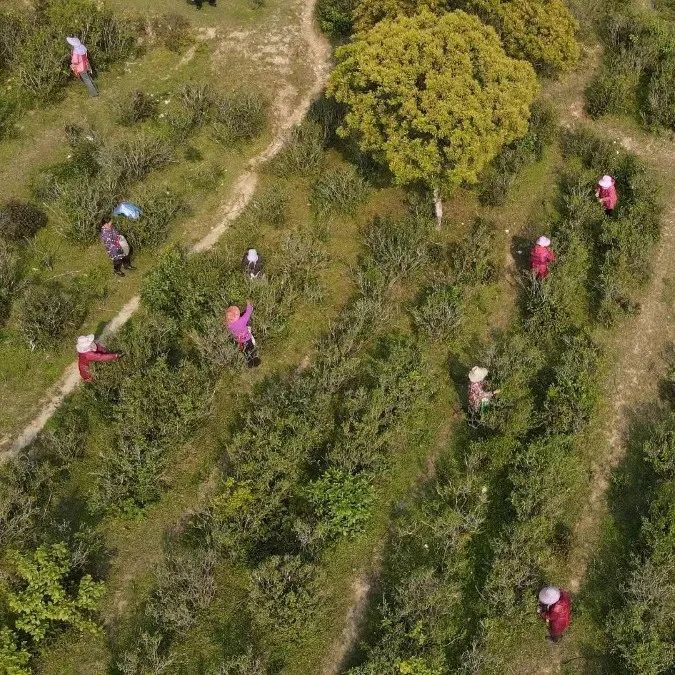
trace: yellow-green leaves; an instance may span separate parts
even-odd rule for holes
[[[525,134],[528,126],[529,107],[539,88],[531,65],[506,56],[495,30],[482,24],[478,18],[459,11],[438,17],[425,9],[418,15],[382,21],[347,45],[337,50],[338,64],[331,76],[328,93],[349,108],[339,134],[356,136],[361,147],[386,163],[399,184],[421,183],[431,187],[449,190],[463,183],[475,183],[480,172],[503,145]]]

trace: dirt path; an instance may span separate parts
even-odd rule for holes
[[[289,106],[289,91],[296,92],[291,85],[281,90],[275,109],[275,133],[272,140],[265,149],[249,161],[244,172],[235,183],[229,200],[224,204],[219,222],[212,230],[192,247],[191,253],[204,251],[213,247],[250,201],[257,186],[260,168],[280,151],[285,143],[292,128],[303,119],[313,101],[323,89],[330,67],[330,46],[315,25],[314,14],[315,0],[304,0],[300,17],[300,34],[306,46],[304,60],[311,71],[313,82],[294,107]],[[52,389],[48,401],[36,416],[13,441],[8,441],[0,449],[0,464],[14,457],[33,441],[67,396],[74,391],[80,382],[76,364],[72,363]],[[102,333],[103,338],[114,333],[127,322],[139,307],[140,298],[136,296],[129,300],[115,317],[107,324]]]

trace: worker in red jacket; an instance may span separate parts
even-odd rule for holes
[[[98,96],[98,92],[92,78],[93,72],[90,63],[86,46],[75,36],[71,36],[66,38],[67,43],[72,47],[70,68],[73,74],[81,80],[86,86],[90,96],[94,97]]]
[[[608,175],[604,175],[599,180],[595,191],[596,197],[605,210],[607,215],[612,215],[619,199],[615,184],[615,179]]]
[[[549,267],[550,263],[555,262],[557,258],[556,254],[551,248],[551,242],[549,238],[545,236],[540,236],[530,254],[530,267],[537,279],[543,279],[547,277],[549,273]]]
[[[76,347],[78,354],[78,366],[81,377],[85,381],[90,381],[94,378],[89,367],[90,363],[96,361],[113,361],[119,358],[121,354],[113,352],[109,352],[101,345],[95,341],[95,336],[91,334],[78,337]]]
[[[571,598],[568,592],[556,587],[550,586],[542,588],[539,594],[539,603],[538,612],[541,618],[546,621],[549,632],[549,639],[555,643],[559,642],[570,624],[571,618]]]

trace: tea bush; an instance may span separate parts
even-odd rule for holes
[[[0,208],[0,237],[8,241],[18,241],[30,239],[42,228],[47,224],[47,218],[44,212],[33,204],[15,200],[11,200],[4,203]]]
[[[204,125],[210,119],[215,99],[215,95],[209,84],[186,84],[179,90],[177,95],[179,107],[168,115],[167,122],[178,140],[183,140],[196,129]]]
[[[143,215],[138,221],[126,220],[119,226],[134,249],[155,248],[168,238],[169,227],[173,221],[188,211],[187,205],[182,195],[166,186],[153,192],[144,191],[135,198],[143,208]]]
[[[143,632],[135,638],[133,646],[122,654],[120,660],[115,664],[123,675],[161,675],[173,664],[174,658],[165,654],[162,634]]]
[[[464,317],[464,299],[463,294],[457,286],[448,284],[438,280],[425,288],[416,307],[412,309],[413,318],[417,328],[427,333],[434,340],[446,340],[452,336],[453,332],[459,328]]]
[[[289,201],[288,195],[283,191],[277,187],[257,193],[251,201],[242,216],[247,224],[252,228],[256,228],[262,225],[269,225],[277,228],[281,228],[286,224],[287,218],[287,208]]]
[[[158,110],[159,103],[156,96],[140,90],[135,90],[125,98],[120,99],[117,103],[117,107],[115,115],[118,122],[125,126],[130,126],[146,120],[155,118]]]
[[[190,22],[181,14],[171,12],[160,15],[153,16],[150,21],[150,34],[168,50],[177,53],[181,51],[190,40]]]
[[[15,131],[15,127],[20,111],[19,103],[15,99],[10,97],[6,92],[0,95],[0,141],[12,136]]]
[[[282,150],[269,164],[272,173],[282,176],[289,174],[298,174],[302,175],[309,174],[317,170],[323,162],[325,134],[320,125],[315,122],[305,120],[291,130],[289,139]]]
[[[236,90],[221,96],[216,102],[215,121],[213,126],[214,138],[225,145],[229,145],[252,140],[263,132],[267,124],[268,108],[268,102],[260,92],[248,88]]]
[[[322,173],[313,185],[310,197],[311,206],[318,215],[322,216],[330,213],[351,214],[359,203],[366,199],[367,187],[364,180],[351,165],[345,165],[328,169]]]
[[[317,4],[317,16],[321,29],[331,37],[335,39],[345,38],[349,36],[353,28],[353,13],[358,3],[357,0],[320,0]]]
[[[8,318],[13,297],[19,278],[19,257],[16,247],[8,243],[0,237],[0,326]]]
[[[32,349],[50,346],[68,334],[74,334],[86,316],[91,295],[87,296],[84,283],[72,282],[67,285],[57,280],[50,280],[31,284],[26,289],[18,304],[18,312],[19,328],[24,339]]]

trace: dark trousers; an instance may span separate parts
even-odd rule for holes
[[[194,0],[194,3],[198,9],[201,9],[203,5],[203,0]],[[216,6],[216,0],[208,0],[208,4],[212,6]]]
[[[247,366],[250,368],[260,366],[260,359],[258,355],[256,346],[251,339],[247,342],[243,344],[243,352]]]
[[[127,269],[132,269],[131,260],[131,256],[130,254],[122,258],[115,259],[114,258],[112,262],[115,273],[121,273],[123,267]]]

